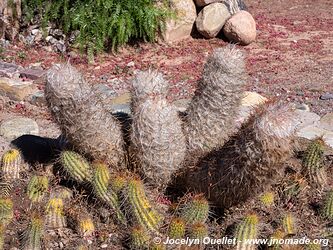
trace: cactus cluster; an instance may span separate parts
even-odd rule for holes
[[[183,239],[187,237],[202,240],[207,236],[218,237],[223,233],[232,234],[237,239],[236,250],[257,249],[257,245],[246,245],[247,240],[258,238],[282,239],[308,234],[312,239],[329,233],[328,225],[333,221],[333,209],[332,178],[325,173],[328,169],[323,158],[324,146],[320,139],[314,140],[306,150],[303,160],[296,159],[294,142],[295,116],[291,108],[277,103],[266,103],[256,109],[243,124],[237,124],[242,93],[246,80],[244,57],[236,47],[228,47],[215,50],[207,60],[201,81],[188,109],[181,116],[168,97],[169,83],[155,69],[138,73],[132,82],[132,115],[128,120],[128,128],[105,108],[105,102],[85,80],[77,70],[68,64],[53,66],[48,73],[45,93],[49,109],[68,142],[53,161],[52,170],[48,172],[42,167],[35,167],[23,174],[21,151],[13,148],[1,157],[0,207],[0,249],[12,244],[5,233],[7,229],[17,226],[24,228],[24,236],[20,242],[22,249],[47,249],[55,236],[49,232],[55,230],[67,232],[72,236],[66,249],[85,249],[86,245],[92,244],[88,249],[111,244],[133,249],[175,249],[153,241],[157,238]],[[288,164],[289,159],[296,160],[300,166],[291,168]],[[287,247],[275,244],[273,249],[283,249]],[[316,249],[312,243],[305,249]],[[318,223],[316,231],[310,226]],[[195,246],[202,250],[205,245]],[[308,189],[308,185],[317,187]]]

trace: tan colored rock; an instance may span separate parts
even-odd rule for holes
[[[164,41],[170,43],[182,40],[190,37],[193,26],[197,15],[196,10],[195,4],[194,4],[193,0],[170,0],[172,8],[176,13],[176,18],[174,19],[167,20],[166,24],[166,28],[163,34],[162,34]]]
[[[223,28],[223,31],[225,35],[230,41],[241,44],[242,45],[247,45],[255,41],[256,37],[256,24],[254,19],[251,14],[246,11],[242,10],[233,15],[225,24]]]
[[[320,119],[319,126],[319,127],[333,132],[333,113],[329,113],[325,115]]]
[[[220,31],[225,23],[230,17],[231,16],[229,12],[228,8],[225,4],[221,3],[213,3],[207,6],[206,6],[200,11],[196,20],[196,27],[200,34],[207,38],[214,38]]]
[[[195,4],[200,7],[202,7],[208,5],[212,3],[221,2],[223,2],[223,0],[195,0]]]
[[[25,99],[28,96],[36,92],[37,90],[37,86],[30,81],[24,81],[5,78],[0,78],[0,95],[3,95],[8,97],[16,101],[21,101]]]

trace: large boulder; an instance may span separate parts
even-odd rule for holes
[[[242,10],[233,15],[225,24],[223,28],[223,31],[226,37],[232,42],[238,43],[242,45],[247,45],[255,41],[256,37],[256,24],[254,19],[251,14],[246,11]]]
[[[211,4],[206,6],[200,11],[196,20],[196,25],[198,32],[207,38],[212,38],[216,36],[220,31],[225,23],[230,17],[231,16],[229,12],[228,8],[225,4],[221,3],[213,3]]]
[[[163,34],[164,41],[169,42],[173,42],[182,40],[190,37],[194,22],[195,22],[197,14],[196,11],[196,7],[193,0],[171,0],[171,7],[175,12],[177,16],[173,19],[167,20],[166,24],[166,28]]]

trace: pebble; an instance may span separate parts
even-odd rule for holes
[[[29,118],[19,117],[15,118],[13,118],[9,120],[7,120],[1,123],[0,128],[0,135],[4,137],[9,140],[11,140],[15,139],[20,136],[27,134],[38,135],[39,133],[39,128],[37,123],[33,120]]]
[[[303,104],[297,104],[295,107],[296,109],[304,111],[310,112],[310,108],[307,104],[301,103]]]
[[[331,93],[326,93],[320,96],[320,100],[329,100],[333,99],[333,94]]]
[[[102,244],[100,247],[103,249],[108,247],[108,245],[106,244]]]

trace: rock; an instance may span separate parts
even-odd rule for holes
[[[61,40],[59,41],[55,44],[55,48],[58,52],[63,53],[65,53],[67,48],[66,47],[65,43],[63,43],[65,42]]]
[[[299,110],[306,111],[310,112],[308,111],[310,111],[310,107],[307,105],[303,103],[301,104],[299,104],[295,105],[295,108]]]
[[[49,31],[49,35],[50,35],[58,39],[60,39],[64,38],[64,34],[63,34],[62,30],[58,29],[50,29]]]
[[[102,244],[100,247],[103,249],[108,247],[108,245],[106,244]]]
[[[331,132],[327,133],[323,136],[323,139],[326,144],[332,148],[333,148],[333,133]]]
[[[20,77],[22,77],[27,78],[32,80],[36,80],[44,76],[46,72],[46,71],[39,69],[35,69],[29,68],[31,69],[25,69],[21,71],[20,72]]]
[[[295,110],[295,114],[297,117],[297,121],[298,119],[299,125],[296,127],[299,129],[312,125],[316,125],[320,119],[320,116],[315,113],[301,110]]]
[[[35,36],[39,33],[40,33],[40,30],[38,29],[33,29],[32,31],[31,29],[31,34]]]
[[[45,41],[52,45],[56,44],[58,41],[57,39],[52,36],[47,36],[45,39]]]
[[[4,137],[9,140],[12,140],[16,138],[25,134],[39,135],[39,128],[36,122],[30,118],[18,117],[19,118],[15,118],[2,122],[0,126],[0,135]]]
[[[130,67],[134,67],[135,65],[136,64],[132,61],[130,62],[125,66]]]
[[[316,125],[310,125],[305,127],[304,127],[300,129],[296,132],[296,135],[299,137],[305,138],[311,140],[319,137],[323,137],[328,131],[317,127]]]
[[[22,67],[12,63],[8,63],[1,61],[0,62],[0,77],[17,78],[19,75],[19,70],[23,69]]]
[[[208,5],[212,3],[221,2],[223,2],[223,0],[195,0],[195,4],[200,7],[202,7]]]
[[[43,92],[42,90],[37,92],[32,95],[29,102],[33,105],[41,107],[42,106],[46,106],[46,98],[45,100],[44,90]]]
[[[255,106],[263,103],[267,101],[268,99],[265,97],[255,92],[246,91],[245,90],[244,95],[241,101],[241,105],[244,106]]]
[[[230,17],[231,16],[227,7],[224,3],[213,3],[205,7],[200,11],[196,20],[196,25],[198,32],[204,36],[206,38],[214,38],[220,31],[225,23]]]
[[[242,10],[233,15],[230,19],[228,19],[223,28],[223,31],[225,35],[230,41],[234,42],[239,43],[242,45],[247,45],[255,41],[256,37],[256,24],[251,14],[246,11]]]
[[[333,132],[333,113],[329,113],[325,115],[320,119],[318,126],[319,127],[323,129],[329,130],[329,131]]]
[[[326,93],[320,96],[321,101],[322,100],[329,100],[333,99],[333,94],[331,93]]]
[[[30,81],[24,81],[17,79],[0,78],[0,94],[8,97],[16,101],[20,101],[24,100],[27,96],[31,95],[37,91],[37,88],[35,84],[34,84]]]
[[[111,112],[113,113],[122,112],[127,114],[131,114],[130,101],[131,103],[131,96],[129,92],[127,92],[118,96],[117,96],[110,100],[110,105],[109,107]]]
[[[176,19],[170,19],[166,21],[166,26],[165,30],[162,35],[164,40],[169,43],[179,41],[190,37],[191,32],[195,21],[197,16],[195,4],[194,4],[193,0],[171,0],[170,2],[172,10],[176,13]]]
[[[191,99],[180,99],[175,101],[174,100],[173,105],[175,105],[178,111],[181,112],[185,112],[187,109],[191,101]]]

